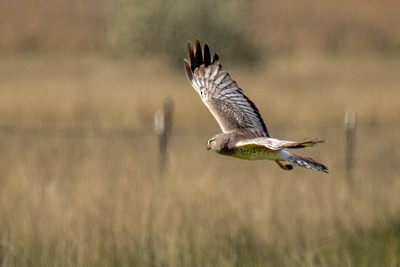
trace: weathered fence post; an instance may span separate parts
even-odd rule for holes
[[[346,111],[344,120],[345,124],[346,144],[346,154],[345,161],[346,173],[346,177],[347,181],[351,184],[353,184],[353,177],[354,157],[355,145],[356,139],[355,139],[357,122],[356,119],[356,113],[354,110],[348,109],[350,110]]]
[[[154,123],[155,131],[158,136],[159,142],[159,167],[160,175],[163,176],[165,172],[167,166],[168,158],[168,152],[167,150],[171,132],[172,128],[173,106],[173,101],[168,97],[164,102],[163,107],[155,113]]]

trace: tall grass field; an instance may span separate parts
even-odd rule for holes
[[[340,266],[400,267],[400,27],[399,0],[277,1],[193,1],[121,0],[108,1],[20,0],[0,2],[0,266],[166,266],[305,266],[310,267]],[[271,161],[247,161],[221,156],[206,149],[207,139],[221,131],[217,123],[186,79],[182,65],[187,41],[198,38],[219,54],[224,67],[259,109],[272,136],[283,140],[324,139],[328,142],[296,153],[319,161],[329,166],[330,174],[295,167],[293,171],[284,171]],[[173,104],[172,129],[166,152],[160,157],[159,135],[154,131],[155,117],[168,99]],[[350,157],[344,114],[354,112],[356,120]]]
[[[226,67],[251,99],[257,103],[272,136],[292,140],[317,137],[327,139],[328,143],[297,153],[317,159],[329,166],[330,175],[299,168],[289,172],[268,161],[242,161],[207,152],[206,139],[220,131],[217,124],[187,81],[183,71],[170,70],[167,64],[146,61],[112,60],[95,56],[79,57],[54,56],[4,57],[0,65],[0,198],[0,260],[3,266],[396,266],[400,265],[399,136],[399,61],[371,54],[335,56],[301,54],[278,57],[255,72]],[[174,103],[173,131],[168,152],[168,166],[165,174],[160,177],[157,135],[153,132],[153,117],[168,96]],[[352,181],[346,181],[344,113],[350,108],[357,113],[357,125],[353,177]]]

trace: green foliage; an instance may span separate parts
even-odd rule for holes
[[[169,1],[148,0],[150,1],[128,0],[121,3],[111,31],[115,36],[110,36],[111,47],[114,53],[122,53],[129,51],[138,54],[164,56],[181,66],[182,59],[186,54],[186,42],[198,38],[203,42],[207,42],[211,45],[212,51],[223,51],[224,61],[246,64],[250,65],[260,61],[259,51],[253,41],[246,24],[245,1],[235,0],[230,2],[209,0],[199,1],[187,1],[183,0]]]

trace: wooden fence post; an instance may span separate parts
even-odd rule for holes
[[[344,120],[345,124],[346,144],[346,154],[345,161],[346,173],[346,177],[347,181],[351,184],[353,184],[353,174],[354,160],[354,156],[356,137],[355,139],[357,122],[356,119],[356,112],[350,109],[346,111]]]
[[[154,123],[155,131],[158,137],[159,143],[159,167],[160,175],[163,176],[165,172],[167,166],[168,160],[168,150],[167,152],[171,132],[172,128],[173,106],[173,102],[170,98],[166,98],[164,102],[163,107],[155,113]]]

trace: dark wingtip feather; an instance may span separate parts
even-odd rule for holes
[[[213,57],[213,64],[215,61],[219,61],[219,56],[216,52]]]
[[[206,68],[208,66],[219,60],[219,57],[217,53],[214,54],[212,62],[211,59],[211,53],[208,45],[206,43],[204,46],[204,51],[202,51],[202,48],[199,40],[195,38],[194,45],[193,45],[189,40],[187,45],[188,53],[188,63],[193,73],[196,68],[197,68],[203,64],[204,64]]]
[[[196,39],[195,42],[195,64],[191,65],[192,69],[193,70],[198,67],[204,63],[203,60],[203,55],[200,43],[198,39]]]
[[[210,50],[207,44],[205,44],[204,47],[204,62],[206,67],[210,65],[211,65],[211,57]]]
[[[188,50],[189,64],[190,68],[191,66],[192,71],[194,71],[194,68],[193,67],[195,62],[194,57],[193,47],[190,41],[188,41],[188,45],[187,46]]]

